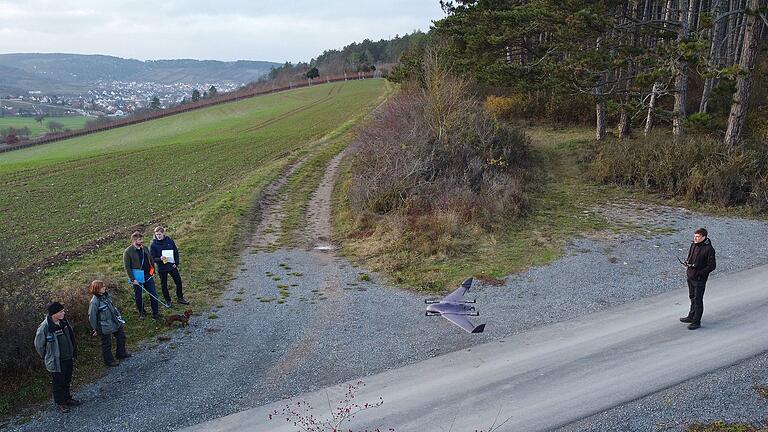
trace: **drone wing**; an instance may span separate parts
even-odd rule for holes
[[[442,301],[447,302],[457,302],[462,301],[464,295],[470,288],[473,282],[473,278],[468,278],[454,291],[443,299]]]
[[[485,324],[481,324],[476,327],[470,322],[466,315],[444,313],[442,316],[466,331],[470,333],[479,333],[483,332]]]

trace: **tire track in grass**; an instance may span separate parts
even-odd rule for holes
[[[125,236],[131,232],[142,229],[167,218],[171,213],[160,215],[150,220],[141,222],[125,227],[114,227],[104,230],[106,234],[55,254],[38,260],[25,266],[22,271],[26,272],[33,271],[59,264],[93,251],[103,245]],[[80,160],[64,162],[55,166],[58,168],[40,175],[40,168],[22,171],[23,174],[8,182],[2,183],[11,187],[23,186],[32,181],[39,183],[44,179],[49,179],[72,170],[97,164],[102,160],[108,160],[112,163],[123,160],[126,164],[136,158],[138,154],[154,152],[155,148],[149,148],[118,155],[113,153],[88,157]],[[334,90],[341,86],[334,84],[326,96],[312,103],[290,111],[282,115],[248,129],[252,132],[261,129],[311,108],[332,99]],[[206,145],[206,153],[220,156],[233,143],[229,142],[220,142]],[[277,238],[281,228],[277,224],[274,229],[263,227],[261,234],[265,234],[265,231],[274,231]],[[205,195],[182,207],[189,208],[204,200]],[[274,226],[276,218],[270,212],[278,211],[270,208],[266,214]],[[295,172],[292,171],[285,177],[285,181]],[[296,164],[293,168],[297,171],[301,164]],[[274,243],[277,239],[273,239],[270,243]],[[268,247],[276,247],[276,243]]]
[[[293,163],[289,168],[285,175],[281,176],[266,188],[257,208],[256,212],[259,222],[249,243],[249,247],[255,250],[271,249],[279,246],[280,234],[282,228],[283,210],[286,200],[285,196],[281,196],[281,192],[290,179],[301,167],[307,161],[307,157]]]
[[[114,152],[105,154],[88,156],[74,160],[63,161],[47,166],[45,172],[41,172],[39,167],[18,170],[5,174],[0,173],[0,178],[5,177],[9,179],[0,184],[10,186],[18,186],[33,179],[47,178],[70,171],[75,168],[94,165],[104,159],[129,161],[135,159],[136,155],[145,151],[156,152],[158,148],[153,148],[131,150],[121,155]],[[298,107],[242,130],[244,132],[254,132],[307,110],[319,104],[324,103],[333,98],[334,89],[340,89],[342,85],[334,84],[329,90],[327,95],[306,105]],[[228,145],[232,143],[224,141],[217,143],[206,143],[208,150]],[[180,144],[168,144],[172,146]]]
[[[286,119],[320,104],[327,102],[333,98],[332,93],[334,89],[338,85],[334,85],[326,96],[311,103],[294,109],[280,115],[261,122],[250,128],[244,129],[247,132],[251,132],[262,128]]]

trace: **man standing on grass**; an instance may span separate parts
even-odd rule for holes
[[[48,307],[48,314],[38,328],[35,337],[34,344],[37,352],[43,358],[46,368],[52,377],[54,401],[60,413],[68,413],[71,406],[77,406],[81,403],[72,397],[70,390],[73,370],[73,364],[77,354],[77,349],[73,330],[65,319],[65,311],[63,305],[58,302],[52,302]]]
[[[173,239],[165,234],[165,229],[161,226],[157,226],[154,230],[154,238],[152,242],[150,250],[153,261],[157,266],[161,282],[161,289],[165,300],[168,305],[172,304],[170,295],[168,289],[168,275],[170,274],[176,287],[176,295],[178,303],[184,305],[191,304],[184,298],[181,277],[178,270],[180,263],[179,251]]]
[[[708,276],[716,267],[715,251],[709,239],[707,229],[700,228],[695,231],[693,238],[685,264],[687,268],[687,281],[689,289],[689,296],[691,304],[688,316],[680,318],[680,322],[689,323],[688,329],[695,330],[700,327],[703,310],[703,297]]]
[[[150,294],[150,300],[153,319],[159,319],[160,317],[154,278],[154,268],[150,253],[147,247],[143,245],[143,234],[137,231],[131,235],[131,240],[132,244],[124,251],[123,258],[125,270],[134,288],[135,301],[137,309],[139,313],[139,319],[145,319],[146,313],[143,302],[142,287]]]

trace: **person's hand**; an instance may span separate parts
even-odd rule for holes
[[[173,268],[176,269],[178,268],[176,264],[173,264]]]
[[[167,257],[163,256],[162,258],[161,256],[161,260],[163,264],[167,264],[168,260]]]
[[[97,330],[94,330],[91,336],[93,337],[97,337],[98,335],[99,334],[95,331]]]
[[[138,281],[134,279],[135,280],[133,280],[130,282],[134,285],[139,285]]]

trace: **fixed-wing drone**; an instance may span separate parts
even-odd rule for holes
[[[481,324],[475,327],[466,316],[479,316],[479,313],[472,304],[476,303],[476,300],[464,300],[464,295],[470,288],[474,278],[468,278],[453,292],[441,300],[425,299],[427,306],[425,315],[432,316],[440,315],[470,333],[482,333],[486,324]]]

